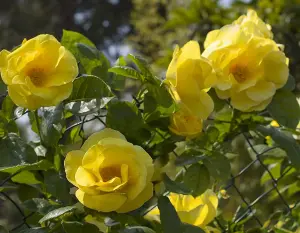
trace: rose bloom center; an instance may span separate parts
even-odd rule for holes
[[[121,177],[121,172],[119,167],[105,167],[100,170],[100,174],[102,178],[103,181],[105,182],[110,180],[116,177],[122,178]]]
[[[247,77],[247,73],[248,73],[246,65],[235,64],[230,67],[230,72],[234,77],[237,82],[241,83],[245,81],[246,81]]]
[[[27,73],[27,74],[30,78],[31,81],[35,86],[42,87],[46,80],[45,79],[45,70],[42,68],[34,68],[30,69]]]

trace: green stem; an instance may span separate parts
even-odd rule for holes
[[[38,110],[35,110],[34,113],[34,115],[37,126],[38,136],[39,134],[41,145],[42,143],[42,139],[40,129],[40,125],[38,113]]]

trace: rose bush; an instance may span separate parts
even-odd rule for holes
[[[22,223],[12,227],[8,220],[0,230],[24,233],[48,232],[67,233],[85,232],[94,233],[134,233],[138,232],[157,233],[248,232],[297,232],[299,228],[299,192],[300,147],[296,139],[299,132],[296,128],[300,120],[300,108],[293,90],[295,86],[289,72],[287,58],[274,41],[269,27],[252,11],[233,22],[208,34],[202,55],[197,41],[190,41],[181,48],[176,47],[164,80],[155,75],[145,60],[131,54],[125,57],[121,56],[112,67],[109,61],[90,40],[78,33],[65,30],[60,43],[52,35],[41,35],[23,42],[21,46],[10,52],[3,50],[0,55],[0,67],[2,80],[0,90],[5,89],[1,96],[0,125],[0,201],[7,200],[13,204],[22,216]],[[17,125],[24,120],[29,124],[33,139],[26,138]],[[248,179],[244,177],[245,172],[249,172]]]

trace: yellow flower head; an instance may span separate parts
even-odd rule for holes
[[[170,201],[176,210],[179,217],[182,222],[197,226],[203,228],[208,224],[216,217],[218,202],[217,195],[213,191],[209,189],[201,195],[195,198],[190,195],[186,195],[171,193],[169,196]],[[145,216],[150,220],[155,220],[159,221],[159,217],[160,213],[158,208],[156,207]]]
[[[213,100],[211,98],[207,93],[210,87],[214,84],[216,77],[210,62],[205,58],[200,56],[200,49],[199,44],[195,41],[190,41],[181,48],[177,47],[176,48],[173,54],[173,58],[168,68],[166,75],[166,81],[171,85],[171,90],[174,94],[176,100],[181,102],[188,108],[192,115],[199,117],[201,119],[206,119],[213,110],[214,106]]]
[[[255,11],[251,9],[247,10],[247,15],[243,15],[241,16],[230,25],[235,25],[239,26],[241,30],[242,30],[246,33],[260,37],[271,39],[273,38],[273,35],[271,31],[271,27],[270,25],[265,23],[260,19]],[[204,43],[204,47],[206,48],[210,45],[215,42],[219,42],[216,39],[219,35],[224,33],[224,30],[220,29],[218,30],[214,30],[208,33],[208,34]],[[230,34],[227,35],[230,37]]]
[[[271,27],[270,25],[265,23],[260,19],[255,11],[251,9],[250,8],[247,12],[247,15],[243,15],[233,22],[233,24],[239,25],[247,32],[256,36],[272,39],[273,39],[273,34],[271,31]]]
[[[202,132],[202,124],[203,120],[196,116],[191,114],[191,113],[187,108],[182,105],[181,105],[180,109],[171,116],[171,123],[169,127],[170,131],[178,135],[184,136],[190,138],[192,138],[196,136],[200,133]]]
[[[13,51],[2,50],[0,54],[0,66],[1,76],[4,82],[8,87],[8,91],[9,95],[16,105],[33,110],[43,106],[51,106],[56,105],[63,100],[70,96],[72,89],[72,82],[78,74],[78,68],[76,60],[72,54],[66,49],[51,35],[40,35],[27,41],[25,39],[21,46]]]
[[[224,26],[224,27],[217,31],[210,32],[207,38],[210,42],[206,42],[206,48],[202,55],[212,61],[214,66],[218,68],[217,73],[218,80],[215,86],[218,97],[224,99],[231,98],[231,103],[233,107],[241,111],[247,112],[264,110],[271,101],[277,89],[281,88],[287,81],[289,71],[285,54],[281,52],[277,45],[273,40],[257,36],[244,29],[241,25],[235,24]]]
[[[144,151],[141,147],[132,145],[125,138],[120,132],[107,128],[90,136],[79,150],[72,151],[67,154],[65,161],[65,168],[67,179],[79,189],[75,193],[77,198],[81,203],[89,208],[103,212],[109,212],[114,211],[121,213],[132,211],[140,207],[153,196],[153,185],[151,182],[154,170],[152,160],[148,153]]]

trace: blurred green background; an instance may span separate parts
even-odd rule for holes
[[[30,38],[42,33],[54,34],[57,38],[61,37],[63,29],[78,31],[93,41],[108,57],[112,63],[121,55],[132,53],[141,55],[149,61],[153,69],[158,75],[163,76],[172,55],[173,49],[176,44],[182,45],[192,39],[199,41],[202,49],[206,34],[210,31],[231,22],[246,12],[248,7],[255,9],[263,20],[271,25],[276,42],[284,45],[286,54],[290,62],[290,72],[296,79],[296,94],[300,89],[300,0],[252,0],[248,1],[212,0],[50,0],[2,0],[0,6],[0,49],[11,49],[21,43],[24,38]],[[242,176],[237,179],[237,185],[245,196],[247,201],[252,201],[265,191],[265,187],[260,185],[260,179],[264,170],[258,166],[253,166]],[[233,142],[237,156],[233,156],[232,163],[233,173],[236,174],[252,160],[244,140],[238,138]],[[9,202],[0,199],[0,224],[11,225],[22,220]],[[264,212],[258,211],[258,215],[264,222],[281,204],[271,192],[269,197],[258,204],[258,209],[264,209]],[[225,219],[231,219],[238,206],[242,203],[237,193],[233,190],[228,192],[231,200],[225,200],[221,205],[225,213]],[[299,192],[300,181],[298,176],[296,188]]]

